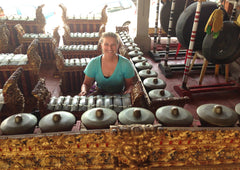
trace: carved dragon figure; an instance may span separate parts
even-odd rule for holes
[[[64,29],[64,37],[68,39],[70,38],[70,29],[68,25],[66,24],[65,23],[63,27]]]
[[[17,36],[20,44],[22,44],[22,40],[23,36],[25,33],[25,31],[21,24],[16,24],[14,27],[17,32]]]
[[[106,10],[108,6],[106,5],[105,4],[104,8],[103,8],[101,13],[102,17],[101,19],[106,26],[106,24],[108,19],[107,15]]]
[[[1,8],[3,7],[0,7],[0,17],[5,15],[4,12],[5,11]]]
[[[0,22],[0,53],[6,53],[8,51],[9,43],[9,38],[10,34],[8,29],[6,23]]]
[[[42,31],[44,34],[45,30],[44,29],[46,22],[45,18],[42,12],[42,9],[45,5],[44,4],[39,6],[38,7],[36,10],[36,19],[37,23],[41,25]]]
[[[56,62],[56,66],[58,70],[62,70],[64,67],[64,58],[61,51],[57,49],[55,51]]]
[[[40,78],[37,84],[33,90],[32,91],[32,95],[36,98],[38,102],[38,107],[40,107],[39,105],[44,106],[48,105],[46,104],[49,103],[51,95],[51,94],[46,87],[45,79],[41,78]]]
[[[59,4],[59,6],[62,10],[62,20],[64,24],[67,24],[67,21],[66,23],[67,19],[67,8],[63,5],[65,4]]]
[[[30,45],[29,46],[27,52],[28,60],[29,64],[33,66],[33,67],[37,67],[40,68],[41,62],[41,58],[38,53],[38,41],[39,41],[38,39],[34,39]]]
[[[19,113],[23,112],[24,110],[25,104],[25,100],[21,91],[18,87],[18,81],[21,76],[22,72],[23,72],[23,68],[21,67],[19,67],[9,78],[5,83],[3,87],[3,92],[4,100],[6,107],[7,112],[12,114]]]
[[[60,38],[59,31],[58,33],[59,27],[58,25],[53,31],[53,37],[56,43],[56,46],[59,46]]]

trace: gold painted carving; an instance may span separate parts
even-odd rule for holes
[[[62,71],[60,70],[64,69],[64,58],[62,52],[56,48],[55,50],[55,54],[54,52],[56,59],[56,66],[59,71]]]
[[[36,22],[40,25],[42,30],[40,31],[44,33],[45,31],[45,27],[44,29],[46,22],[45,18],[42,12],[42,9],[45,5],[44,4],[39,6],[38,7],[36,10]]]
[[[239,128],[164,128],[156,125],[119,125],[103,130],[92,130],[76,133],[70,132],[48,133],[24,135],[4,136],[0,136],[0,154],[1,152],[0,165],[0,169],[27,168],[31,169],[42,168],[50,168],[61,169],[65,168],[72,169],[118,169],[129,168],[134,169],[143,168],[147,169],[156,168],[174,168],[188,167],[191,169],[201,169],[201,166],[208,167],[230,167],[239,167],[240,161],[240,146],[239,139],[240,133]]]
[[[21,68],[20,66],[9,78],[5,83],[3,87],[3,94],[4,98],[5,106],[4,106],[7,111],[12,114],[19,113],[23,112],[25,104],[25,101],[23,95],[21,91],[18,87],[18,82],[21,77],[23,70],[22,66]]]
[[[7,53],[8,51],[9,43],[9,39],[10,33],[5,22],[4,24],[1,20],[0,23],[0,53]]]
[[[33,90],[32,91],[32,95],[36,98],[38,102],[36,103],[38,104],[37,108],[39,108],[40,103],[41,105],[42,106],[46,106],[47,104],[48,103],[49,103],[51,95],[51,94],[46,87],[45,79],[41,78],[40,78],[37,84]],[[41,111],[43,111],[42,109]]]
[[[25,35],[25,30],[23,28],[21,24],[16,24],[14,27],[17,32],[17,36],[20,43],[20,44],[24,43],[22,42],[23,38],[24,33]]]
[[[107,21],[108,21],[108,17],[106,12],[107,6],[106,4],[102,10],[101,14],[102,16],[101,20],[102,20],[104,25],[106,25]]]
[[[53,50],[56,49],[54,48],[59,46],[60,38],[60,36],[58,32],[59,28],[59,26],[57,26],[53,31],[53,38],[55,41],[56,42],[52,44],[56,44],[55,45]]]
[[[116,147],[117,145],[116,150],[113,154],[118,158],[119,163],[124,165],[125,164],[131,167],[136,167],[144,165],[148,160],[149,157],[151,153],[152,154],[154,147],[153,149],[154,143],[150,140],[152,137],[152,135],[158,126],[148,125],[119,125],[117,126],[112,126],[110,130],[112,135],[112,141]],[[148,133],[150,131],[153,133]]]
[[[27,51],[28,61],[30,65],[36,68],[40,68],[41,62],[41,58],[38,53],[38,41],[39,41],[38,39],[34,39],[29,46]]]

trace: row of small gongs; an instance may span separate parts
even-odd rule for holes
[[[108,128],[116,123],[125,125],[138,124],[154,124],[156,118],[158,122],[167,127],[188,127],[193,125],[193,115],[187,110],[178,106],[171,105],[167,106],[163,106],[157,109],[155,113],[153,113],[149,110],[144,108],[137,107],[133,107],[125,109],[117,114],[114,110],[107,108],[93,108],[85,111],[81,117],[81,121],[87,129],[103,129]],[[10,116],[4,120],[1,124],[1,132],[6,135],[22,134],[33,133],[34,130],[38,122],[40,128],[42,132],[53,132],[70,131],[76,122],[76,118],[71,112],[63,111],[56,111],[58,112],[53,112],[46,115],[40,119],[39,124],[37,118],[34,114],[26,113],[21,113]],[[236,105],[235,110],[232,109],[223,105],[215,104],[206,104],[202,105],[197,108],[197,113],[202,126],[210,126],[225,127],[234,126],[238,120],[240,113],[240,103]]]

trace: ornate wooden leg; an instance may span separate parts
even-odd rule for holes
[[[219,64],[216,64],[215,67],[215,76],[218,76],[219,74]]]
[[[229,76],[229,64],[225,64],[225,78],[226,82],[228,82]]]
[[[190,72],[194,64],[197,57],[197,52],[196,52],[193,57],[192,62],[190,66],[189,71]]]
[[[200,76],[199,85],[203,84],[202,83],[202,81],[206,71],[208,63],[208,62],[204,57],[204,60],[201,72]]]

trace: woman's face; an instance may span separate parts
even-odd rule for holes
[[[107,37],[103,38],[103,40],[101,44],[103,54],[106,55],[111,56],[115,56],[115,53],[116,55],[118,49],[118,45],[116,39],[112,37]]]

